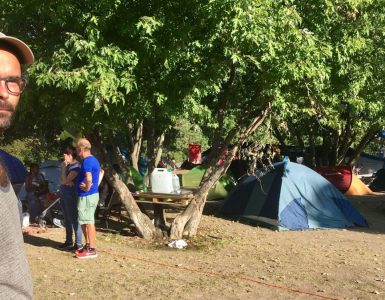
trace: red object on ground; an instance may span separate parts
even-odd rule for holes
[[[345,193],[350,188],[352,181],[352,170],[350,166],[325,166],[321,167],[317,167],[313,169],[329,181],[343,193]]]

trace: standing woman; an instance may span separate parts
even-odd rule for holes
[[[61,181],[60,192],[61,190],[61,199],[60,201],[65,220],[66,238],[65,242],[58,247],[70,251],[82,248],[82,232],[81,227],[78,221],[78,213],[77,209],[78,195],[76,185],[76,179],[80,170],[80,163],[76,159],[77,154],[75,148],[71,147],[67,147],[63,153],[64,160],[62,164]],[[75,235],[75,244],[73,241],[73,232]]]

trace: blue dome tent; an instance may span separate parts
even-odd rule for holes
[[[343,228],[357,226],[369,226],[364,218],[350,203],[341,192],[323,177],[311,169],[303,165],[290,162],[281,162],[273,165],[273,167],[260,177],[248,176],[237,185],[235,189],[224,202],[221,213],[228,216],[239,217],[281,230],[304,230],[320,228]]]

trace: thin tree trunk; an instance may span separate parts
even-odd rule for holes
[[[138,162],[140,154],[141,144],[142,146],[143,130],[143,121],[141,121],[137,128],[135,130],[135,134],[132,142],[131,153],[131,162],[133,167],[138,171],[139,171]]]
[[[226,114],[226,110],[228,105],[230,95],[230,91],[235,81],[236,77],[236,65],[230,62],[229,71],[229,77],[227,81],[223,83],[221,87],[221,91],[219,95],[219,103],[217,109],[217,113],[218,127],[214,134],[212,147],[210,152],[208,156],[208,161],[218,158],[218,149],[222,142],[224,147],[227,147],[227,144],[221,140],[221,135],[223,132],[224,122]]]
[[[353,142],[356,140],[357,134],[356,132],[350,135],[349,139],[341,145],[337,160],[337,165],[340,165],[346,162],[345,161],[346,154],[348,151]]]
[[[353,166],[356,162],[360,154],[370,142],[372,142],[376,137],[376,135],[378,131],[377,130],[375,131],[370,131],[365,134],[349,159],[348,164],[351,166]]]
[[[308,158],[309,165],[310,167],[314,167],[320,162],[316,161],[316,152],[315,143],[314,130],[311,126],[310,128],[309,133],[309,160]]]
[[[303,138],[301,132],[293,122],[289,119],[287,120],[289,128],[291,128],[291,132],[292,130],[294,133],[298,144],[301,149],[304,149],[304,143]]]
[[[155,145],[155,126],[154,122],[155,122],[153,119],[149,121],[148,130],[149,133],[147,141],[147,156],[149,160],[148,169],[148,173],[150,174],[156,166],[155,163],[155,155],[156,157],[155,150],[156,146]]]
[[[250,135],[262,124],[271,108],[268,106],[260,112],[258,116],[250,123],[248,127],[243,130],[238,139],[237,144],[227,155],[222,165],[218,167],[215,160],[211,161],[210,166],[206,171],[201,182],[199,190],[195,193],[194,197],[185,211],[178,215],[174,220],[171,226],[170,235],[170,239],[180,239],[184,236],[190,237],[196,234],[206,201],[209,190],[215,185],[222,175],[226,172],[237,152],[239,148]],[[225,140],[228,144],[239,129],[238,127],[228,134]],[[227,149],[224,147],[219,155],[223,155]]]
[[[352,129],[353,123],[351,117],[350,111],[346,111],[347,114],[344,128],[343,129],[343,134],[340,138],[340,141],[337,150],[337,165],[339,161],[340,163],[341,161],[341,157],[344,157],[346,152],[350,145],[350,142],[352,134]]]
[[[331,136],[330,144],[329,161],[329,165],[335,166],[337,163],[337,153],[339,146],[339,144],[340,136],[337,130],[333,130]]]
[[[157,166],[159,163],[160,162],[163,151],[163,145],[165,138],[165,134],[164,132],[158,137],[157,142],[156,149],[155,164],[153,165]]]
[[[331,145],[331,134],[329,130],[325,129],[323,132],[322,137],[323,138],[322,145],[322,150],[319,156],[321,157],[321,165],[324,166],[329,166],[329,157]]]

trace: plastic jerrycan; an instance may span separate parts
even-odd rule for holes
[[[152,192],[159,193],[171,193],[174,191],[173,182],[172,170],[171,169],[169,170],[165,168],[155,168],[150,177],[151,183],[151,188]]]
[[[179,178],[177,174],[172,174],[172,177],[173,189],[175,193],[180,193],[180,183]]]

